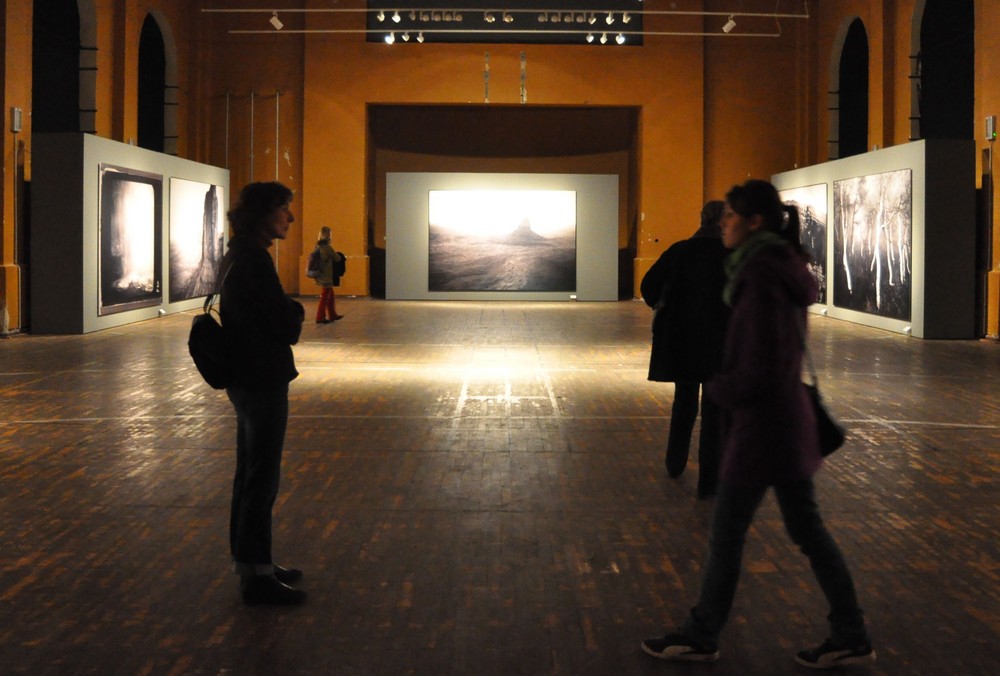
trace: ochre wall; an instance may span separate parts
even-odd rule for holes
[[[301,272],[317,226],[326,221],[340,231],[338,244],[353,260],[341,292],[367,294],[367,218],[385,219],[378,207],[379,175],[383,166],[470,166],[469,159],[386,155],[369,146],[366,110],[377,104],[466,105],[520,105],[520,52],[527,58],[527,105],[628,106],[638,109],[639,144],[626,162],[637,230],[635,281],[670,243],[691,234],[703,200],[719,196],[735,182],[827,160],[829,68],[839,32],[855,15],[864,22],[870,46],[869,145],[888,146],[908,142],[911,101],[909,75],[914,13],[923,0],[807,0],[809,20],[782,19],[780,38],[649,37],[644,47],[386,44],[364,42],[360,35],[231,35],[229,29],[252,23],[265,28],[267,16],[203,14],[208,0],[81,0],[81,11],[96,16],[97,76],[97,134],[122,141],[136,137],[136,74],[139,36],[146,13],[154,10],[169,26],[177,51],[178,155],[231,168],[234,190],[251,180],[280,179],[296,191],[295,213],[300,225],[275,251],[281,277],[289,291],[310,293]],[[15,262],[14,175],[30,178],[30,118],[17,138],[7,131],[0,143],[4,160],[0,292],[14,329],[21,326],[19,284],[25,273]],[[3,2],[4,118],[8,130],[11,105],[30,111],[31,2]],[[975,60],[977,162],[983,171],[983,117],[1000,113],[999,17],[989,2],[977,0]],[[988,333],[996,337],[1000,320],[1000,242],[994,233]],[[729,0],[647,1],[644,9],[728,10]],[[287,29],[331,24],[329,17],[282,14]],[[719,16],[690,16],[680,23],[690,30],[716,30]],[[675,29],[679,21],[647,15],[646,30]],[[483,64],[485,52],[490,52],[490,104],[484,103]],[[362,15],[345,13],[333,19],[334,26],[358,28]],[[326,0],[278,1],[279,5],[313,8],[330,7]],[[338,8],[364,8],[364,0],[340,0]],[[274,7],[274,1],[247,0],[241,7]],[[604,165],[608,158],[583,157],[580,166]],[[773,10],[748,0],[741,10]],[[633,215],[623,214],[627,234]]]
[[[641,108],[641,146],[638,159],[638,258],[656,258],[665,243],[686,236],[697,219],[703,196],[702,39],[693,37],[647,38],[644,48],[597,49],[592,46],[457,45],[368,43],[357,37],[315,35],[307,37],[305,50],[304,185],[303,215],[306,223],[329,222],[339,233],[340,245],[350,258],[363,258],[367,252],[366,106],[372,104],[464,104],[484,102],[484,53],[490,54],[490,104],[520,104],[521,51],[525,52],[527,105],[634,106]],[[340,291],[347,293],[368,293],[365,265],[352,265]],[[700,31],[701,18],[691,24]]]
[[[3,161],[3,171],[0,183],[0,198],[3,204],[2,215],[3,222],[0,243],[0,328],[20,328],[22,321],[21,292],[20,287],[23,273],[16,259],[17,240],[20,235],[17,224],[23,216],[24,206],[22,185],[27,169],[25,165],[30,149],[31,123],[30,119],[31,79],[22,74],[31,72],[32,11],[30,3],[18,2],[6,2],[2,22],[3,57],[2,64],[3,85],[2,89],[3,127],[0,145]],[[22,109],[22,130],[17,134],[11,133],[11,109],[14,105]]]

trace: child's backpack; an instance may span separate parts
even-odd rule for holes
[[[306,276],[310,278],[316,278],[320,277],[322,273],[323,263],[319,247],[317,246],[309,256],[307,263]]]

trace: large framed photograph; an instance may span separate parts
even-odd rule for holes
[[[161,255],[163,178],[159,175],[125,168],[102,164],[99,171],[99,292],[98,315],[105,315],[162,304],[162,272]]]
[[[911,319],[913,282],[912,265],[912,226],[913,182],[911,168],[833,181],[834,234],[834,279],[833,302],[835,306],[884,317],[907,321]]]
[[[214,293],[220,264],[224,253],[225,237],[224,200],[223,187],[179,178],[170,178],[169,256],[169,302],[176,302],[208,295]]]
[[[800,240],[803,247],[810,257],[809,267],[820,288],[816,303],[825,304],[827,297],[827,219],[828,209],[827,184],[824,183],[779,191],[779,196],[785,204],[797,207],[800,219]]]
[[[428,291],[515,291],[572,292],[576,290],[576,274],[577,194],[570,190],[505,190],[501,189],[457,190],[430,190],[428,198]]]

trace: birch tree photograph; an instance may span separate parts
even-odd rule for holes
[[[836,307],[907,321],[911,319],[912,297],[912,170],[906,169],[833,182],[834,232],[834,273],[833,302]]]

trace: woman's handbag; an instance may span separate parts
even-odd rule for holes
[[[189,335],[188,344],[190,354],[199,372],[207,383],[215,389],[224,389],[232,383],[232,370],[227,349],[223,328],[212,313],[216,293],[212,293],[205,298],[203,312],[194,317]],[[216,287],[216,292],[220,291],[231,266]]]
[[[824,405],[813,373],[813,384],[804,383],[813,406],[819,438],[819,447],[822,455],[826,457],[838,449],[844,444],[846,436],[846,430],[829,412]]]
[[[805,339],[804,328],[799,324],[800,337],[802,341],[803,352],[812,383],[803,383],[808,393],[813,408],[819,441],[819,446],[822,456],[828,456],[838,449],[844,444],[846,437],[846,428],[835,419],[826,408],[819,391],[818,380]]]

